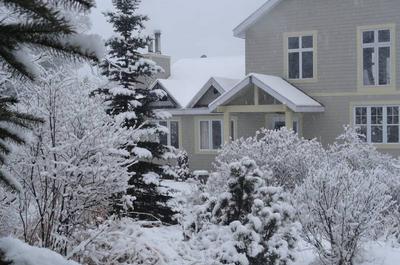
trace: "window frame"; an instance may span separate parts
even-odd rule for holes
[[[201,152],[215,152],[221,149],[223,145],[224,141],[224,126],[223,119],[208,119],[200,118],[197,123],[198,131],[198,150]],[[221,128],[221,147],[216,149],[213,148],[213,134],[212,123],[214,122],[220,122]],[[208,134],[209,134],[208,138],[208,142],[209,148],[205,149],[202,148],[201,143],[202,138],[201,137],[201,123],[204,122],[208,122]]]
[[[380,92],[383,90],[396,90],[396,46],[396,28],[395,24],[385,24],[381,25],[377,25],[361,26],[357,28],[357,34],[358,72],[358,89],[364,91]],[[379,48],[383,47],[389,47],[390,55],[390,80],[389,84],[379,84]],[[374,48],[374,53],[373,60],[377,66],[374,72],[375,78],[375,83],[371,85],[364,84],[364,49],[368,48]],[[379,42],[379,30],[390,30],[390,42]],[[374,43],[363,43],[363,33],[368,31],[374,31]]]
[[[318,65],[317,63],[318,59],[317,52],[317,44],[318,32],[314,30],[314,31],[295,32],[285,33],[283,38],[284,42],[284,76],[289,80],[293,82],[301,83],[314,82],[318,81],[318,73],[317,69]],[[303,78],[303,67],[302,60],[303,52],[310,52],[310,50],[313,54],[313,78]],[[299,78],[289,78],[289,53],[293,53],[298,51],[299,55]],[[312,36],[313,40],[313,48],[302,48],[302,38],[307,36]],[[289,38],[298,36],[299,40],[299,49],[289,49]]]
[[[180,120],[176,119],[171,119],[167,120],[156,120],[155,123],[156,121],[158,125],[165,126],[160,124],[162,122],[166,122],[167,124],[167,126],[166,126],[169,132],[168,134],[167,132],[167,146],[171,146],[175,148],[180,149],[181,147],[181,135],[182,133],[181,128],[181,124]],[[178,147],[172,146],[171,143],[171,122],[176,122],[178,127],[178,138],[177,136],[178,143]],[[159,141],[160,143],[160,138]]]
[[[366,142],[373,144],[380,145],[400,145],[400,104],[371,104],[369,105],[355,105],[352,111],[353,115],[353,124],[354,128],[360,127],[362,126],[366,126]],[[398,124],[392,124],[388,123],[388,108],[393,107],[398,107]],[[382,126],[382,142],[372,142],[372,126]],[[388,126],[398,126],[398,142],[388,142]],[[372,108],[382,108],[382,123],[378,124],[372,123]],[[366,114],[367,120],[367,124],[357,124],[357,108],[366,108],[367,110]]]

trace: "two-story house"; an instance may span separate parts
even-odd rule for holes
[[[245,39],[246,50],[244,58],[203,58],[179,61],[171,68],[171,77],[158,80],[152,84],[160,87],[168,93],[168,98],[157,107],[169,110],[174,115],[171,120],[162,123],[170,128],[170,134],[161,140],[168,144],[184,149],[189,153],[191,169],[211,169],[213,160],[222,144],[232,138],[252,136],[260,127],[275,129],[285,126],[293,129],[306,139],[316,138],[324,144],[330,144],[343,130],[343,125],[350,124],[359,128],[369,142],[373,143],[383,152],[400,155],[400,123],[399,118],[400,96],[400,81],[397,77],[400,62],[397,58],[400,20],[400,0],[270,0],[234,29],[234,36]]]

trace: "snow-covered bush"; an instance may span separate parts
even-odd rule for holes
[[[125,193],[129,177],[126,166],[134,162],[133,158],[127,158],[127,154],[116,148],[120,146],[134,140],[134,131],[120,128],[105,112],[101,99],[89,96],[90,92],[97,86],[87,79],[82,80],[78,78],[76,72],[72,71],[70,66],[59,66],[45,72],[39,82],[24,88],[26,94],[20,93],[21,103],[19,107],[45,120],[45,124],[39,125],[32,134],[29,144],[18,149],[11,158],[10,169],[13,174],[18,177],[23,188],[20,210],[20,223],[15,225],[20,226],[23,238],[29,243],[49,248],[64,254],[68,252],[71,242],[71,237],[77,230],[81,230],[99,219],[107,217],[114,202],[113,193]]]
[[[111,219],[103,223],[94,229],[89,229],[80,234],[81,243],[69,254],[84,264],[93,265],[125,265],[130,264],[134,265],[138,264],[155,265],[165,265],[169,264],[166,255],[161,247],[167,248],[161,244],[154,244],[151,240],[157,240],[157,237],[162,238],[160,233],[156,238],[146,235],[143,227],[148,222],[138,222],[130,218],[123,218],[121,219]],[[149,223],[150,227],[154,225]]]
[[[318,166],[319,162],[323,153],[323,149],[320,143],[315,140],[305,140],[292,131],[283,128],[279,130],[272,130],[262,129],[256,133],[255,137],[250,137],[246,139],[242,138],[225,145],[217,157],[215,164],[216,171],[222,173],[219,180],[222,187],[228,177],[229,167],[230,163],[238,161],[243,157],[248,157],[256,162],[261,171],[272,170],[272,175],[270,179],[265,179],[269,185],[280,186],[284,186],[285,188],[292,189],[304,179],[309,169]]]
[[[322,261],[326,264],[348,265],[352,264],[362,245],[362,239],[371,238],[376,228],[384,222],[385,212],[394,204],[388,192],[389,187],[378,179],[385,176],[384,172],[380,168],[364,170],[353,169],[347,164],[334,161],[321,161],[322,165],[319,169],[312,170],[301,186],[296,191],[296,199],[299,218],[303,227],[304,237],[314,247]]]
[[[48,249],[29,246],[29,245],[18,240],[13,238],[0,238],[0,264],[5,265],[79,265],[75,261],[67,260],[59,254],[52,251]]]
[[[213,257],[223,264],[234,264],[238,265],[259,264],[289,264],[294,258],[293,253],[297,239],[297,224],[295,220],[295,212],[282,188],[267,186],[264,180],[269,178],[270,171],[262,172],[257,166],[254,160],[245,157],[238,161],[230,164],[229,169],[225,174],[229,175],[227,189],[217,197],[213,197],[206,193],[202,197],[204,203],[193,207],[192,241],[204,242],[206,237],[214,246],[219,237],[214,236],[224,230],[224,243],[219,247],[207,252],[214,253]]]

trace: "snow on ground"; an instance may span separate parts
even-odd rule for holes
[[[5,256],[3,257],[5,261],[12,261],[12,265],[74,265],[78,265],[78,263],[69,260],[65,260],[62,256],[50,250],[42,248],[33,247],[16,239],[8,237],[9,238],[0,238],[0,253]]]

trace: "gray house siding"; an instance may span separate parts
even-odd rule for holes
[[[284,56],[284,33],[311,31],[317,31],[317,80],[310,82],[289,80],[296,86],[323,104],[326,109],[324,113],[303,115],[303,135],[307,138],[317,138],[325,144],[331,143],[343,130],[343,126],[352,122],[351,114],[352,114],[351,102],[379,102],[383,105],[387,102],[400,104],[400,79],[398,75],[400,67],[400,2],[396,0],[337,0],[333,1],[325,0],[284,0],[255,24],[246,33],[246,73],[257,73],[275,75],[285,77]],[[378,90],[373,93],[364,92],[360,93],[358,81],[358,60],[357,55],[358,47],[357,35],[358,27],[365,26],[380,25],[384,24],[396,24],[395,38],[396,66],[396,82],[394,91],[388,91],[382,87],[382,95]],[[400,149],[383,145],[378,147],[381,151],[400,156]]]
[[[337,0],[333,1],[325,0],[284,0],[246,32],[246,73],[257,73],[284,76],[284,45],[283,32],[299,32],[317,30],[318,81],[313,83],[301,83],[297,85],[307,93],[318,92],[355,92],[357,88],[357,27],[362,26],[386,24],[392,23],[397,25],[396,29],[397,43],[396,51],[400,51],[400,32],[400,4],[398,0]],[[397,69],[400,69],[400,61],[397,59]],[[400,78],[397,78],[397,87],[400,87]]]

